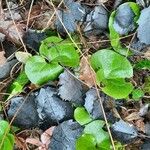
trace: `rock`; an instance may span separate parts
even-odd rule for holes
[[[149,16],[150,12],[150,5],[149,7],[144,9],[144,10],[141,11],[141,14],[139,18],[138,23],[139,26],[137,30],[137,35],[141,43],[143,43],[147,45],[150,45],[150,27],[149,29],[150,25],[150,14]]]
[[[24,34],[23,39],[24,43],[30,48],[33,50],[38,51],[39,51],[40,44],[42,40],[44,40],[47,36],[46,37],[46,33],[42,32],[39,32],[34,30],[29,30]]]
[[[41,88],[38,94],[35,99],[35,100],[37,104],[37,109],[40,120],[40,128],[45,129],[46,129],[51,126],[54,125],[58,124],[63,121],[68,120],[72,118],[73,118],[73,114],[74,110],[70,102],[63,101],[56,95],[56,91],[57,92],[55,88],[47,87],[43,87],[45,88]]]
[[[6,78],[10,75],[10,72],[12,68],[17,62],[17,61],[18,60],[14,59],[10,61],[5,61],[7,62],[2,65],[0,65],[0,81],[1,81]]]
[[[65,28],[66,28],[68,32],[74,32],[76,29],[76,24],[78,21],[82,21],[83,17],[84,19],[85,14],[85,10],[81,5],[79,2],[75,2],[72,0],[64,0],[64,3],[67,8],[67,10],[59,10],[57,11],[59,16],[60,17],[57,17],[55,25],[58,31],[58,32],[62,33],[66,33],[66,31],[64,28],[65,25]],[[63,27],[62,23],[60,22],[62,21],[64,25]],[[61,18],[61,21],[60,21],[60,20]]]
[[[133,12],[128,3],[123,3],[125,4],[120,5],[116,11],[116,16],[115,14],[114,22],[113,26],[116,31],[121,35],[127,34],[128,33],[134,30],[135,28],[134,18],[135,16],[134,12]]]
[[[150,1],[148,0],[136,0],[136,3],[140,5],[140,6],[147,7],[150,5]]]
[[[7,113],[8,113],[8,117],[10,121],[15,115],[15,118],[13,122],[13,126],[14,125],[20,128],[27,129],[34,127],[37,127],[38,125],[38,121],[39,119],[36,106],[34,99],[36,97],[32,95],[27,96],[29,97],[23,97],[21,96],[12,98],[10,101],[10,106]]]
[[[73,120],[70,120],[66,121],[57,126],[54,130],[53,133],[50,144],[49,145],[49,150],[75,150],[75,145],[76,139],[82,134],[83,128],[76,122],[71,121]]]
[[[84,104],[83,96],[85,92],[84,91],[82,85],[82,83],[69,73],[70,72],[64,71],[64,73],[60,74],[59,79],[59,83],[58,81],[59,86],[58,93],[63,100],[67,100],[76,105],[79,106]]]
[[[88,36],[91,34],[97,35],[103,32],[107,29],[108,25],[108,13],[102,5],[98,6],[96,6],[93,11],[90,12],[87,16],[85,24],[86,24],[84,28],[85,35]]]
[[[85,102],[84,106],[87,111],[93,119],[103,119],[103,115],[102,110],[100,105],[98,96],[97,95],[97,91],[94,89],[90,89],[86,94]],[[104,101],[103,97],[102,100],[103,101]]]
[[[132,125],[128,123],[123,121],[124,120],[121,120],[117,122],[112,125],[111,130],[112,134],[114,138],[115,139],[122,143],[123,144],[128,144],[133,142],[137,139],[138,135],[138,133],[135,127]]]

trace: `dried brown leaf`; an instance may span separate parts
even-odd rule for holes
[[[83,81],[90,87],[94,86],[95,73],[93,71],[88,63],[86,59],[88,58],[82,57],[80,63],[80,77],[79,78]]]

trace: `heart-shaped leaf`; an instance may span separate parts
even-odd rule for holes
[[[93,68],[96,72],[100,70],[99,76],[100,75],[102,75],[102,79],[103,78],[108,79],[125,78],[129,78],[133,76],[133,69],[130,63],[126,58],[111,50],[103,49],[105,50],[100,50],[92,55],[91,58],[91,64]],[[99,77],[100,79],[101,77],[101,76]]]
[[[40,56],[34,56],[30,58],[29,58],[27,62],[26,63],[25,68],[25,72],[30,81],[35,84],[41,85],[51,80],[52,80],[56,79],[63,70],[63,68],[57,63],[47,63],[44,58],[43,58]]]
[[[40,47],[40,54],[44,56],[50,61],[54,62],[58,62],[62,64],[63,65],[67,66],[74,67],[79,65],[79,56],[73,45],[73,43],[67,40],[63,41],[63,40],[57,37],[52,37],[54,36],[47,38],[46,39],[42,41],[42,43]]]

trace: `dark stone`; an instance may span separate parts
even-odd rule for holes
[[[134,30],[135,28],[134,18],[135,16],[134,12],[133,12],[128,3],[123,3],[125,4],[120,5],[117,10],[116,13],[116,15],[114,19],[114,22],[113,26],[116,31],[121,35],[127,34],[128,33]]]
[[[54,130],[53,133],[50,144],[49,145],[49,150],[75,150],[75,145],[76,139],[80,136],[81,136],[83,129],[77,122],[73,122],[72,120],[67,120],[69,121],[66,121],[57,126]]]
[[[36,109],[36,105],[34,100],[35,96],[31,95],[28,95],[30,96],[23,98],[25,97],[18,96],[20,97],[15,97],[10,100],[10,106],[7,113],[8,113],[8,117],[10,121],[15,115],[15,118],[13,122],[13,126],[14,125],[20,128],[26,129],[34,127],[37,127],[38,125],[38,121],[39,119],[38,114]]]
[[[18,61],[15,59],[13,59],[9,61],[6,61],[6,63],[2,65],[0,65],[0,81],[1,81],[6,78],[9,77],[10,73],[10,72],[12,68]]]
[[[35,100],[37,104],[37,109],[40,120],[40,128],[45,129],[46,129],[51,126],[54,125],[58,124],[63,121],[73,118],[73,114],[74,110],[70,102],[62,101],[57,95],[56,97],[56,92],[57,92],[55,88],[47,87],[43,87],[45,88],[41,88]]]
[[[141,14],[139,18],[138,23],[139,26],[137,30],[137,35],[141,43],[143,43],[147,45],[150,45],[150,5],[149,7],[141,11]]]
[[[38,51],[39,51],[40,43],[40,42],[46,38],[47,37],[45,32],[40,32],[33,30],[29,30],[24,34],[23,39],[24,43],[30,48],[33,50]]]
[[[93,11],[90,12],[87,16],[85,24],[86,24],[84,28],[85,35],[88,36],[92,34],[93,35],[98,35],[106,30],[108,26],[108,13],[103,6],[99,5],[101,6],[96,6]]]
[[[111,128],[111,132],[114,138],[115,139],[122,143],[123,144],[128,144],[133,142],[137,139],[138,135],[138,133],[135,127],[132,125],[128,123],[123,121],[124,120],[121,120],[113,124]]]
[[[59,32],[63,34],[67,32],[66,31],[64,28],[65,25],[65,28],[66,28],[68,32],[74,32],[76,29],[76,24],[78,21],[82,21],[83,17],[84,19],[85,14],[85,10],[81,5],[79,2],[75,2],[72,0],[64,0],[64,3],[67,8],[65,9],[67,10],[58,10],[57,12],[59,17],[57,17],[55,25],[58,31]],[[63,27],[62,23],[60,22],[62,21],[64,25]],[[61,18],[61,21],[60,21],[60,20]]]

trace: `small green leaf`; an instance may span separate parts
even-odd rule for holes
[[[9,123],[7,121],[1,120],[0,123],[0,149],[3,150],[13,150],[14,140],[14,136],[13,135],[9,133],[10,129]]]
[[[26,63],[28,59],[32,56],[30,53],[18,51],[18,52],[15,53],[15,55],[18,61],[24,63]]]
[[[7,92],[8,93],[10,93],[9,97],[6,99],[9,99],[15,95],[21,93],[23,89],[23,88],[29,81],[29,80],[26,74],[25,75],[25,71],[24,71],[19,74],[19,75],[12,84],[8,87]]]
[[[79,56],[73,45],[70,41],[66,40],[63,41],[63,40],[57,37],[50,37],[42,41],[42,43],[40,47],[40,54],[46,57],[49,61],[54,62],[58,62],[65,66],[74,67],[78,66],[79,64]]]
[[[100,120],[96,120],[92,122],[85,126],[84,133],[86,134],[90,134],[94,136],[96,140],[96,142],[99,148],[101,148],[105,145],[106,150],[107,149],[110,149],[111,145],[109,138],[109,136],[108,132],[107,132],[102,129],[105,123],[105,122]]]
[[[74,117],[77,122],[81,125],[84,125],[92,121],[92,119],[88,113],[85,109],[84,107],[77,107],[74,112]]]
[[[0,121],[0,137],[2,137],[7,131],[9,134],[10,129],[9,124],[7,121],[1,120]]]
[[[132,99],[137,100],[138,100],[144,96],[144,92],[140,89],[134,89],[132,92]]]
[[[136,69],[150,69],[150,60],[146,59],[144,60],[140,60],[135,66]]]
[[[76,140],[76,150],[96,150],[96,141],[94,137],[95,136],[93,136],[89,134],[84,134]]]
[[[108,79],[125,78],[129,78],[133,76],[133,69],[130,63],[126,58],[111,50],[103,49],[98,51],[91,56],[91,65],[96,72],[101,69],[101,73],[98,74],[103,76],[102,77],[102,78]],[[101,76],[99,77],[100,78],[101,78]]]
[[[52,80],[56,79],[63,70],[63,68],[57,63],[47,63],[44,58],[43,58],[39,56],[34,56],[30,58],[29,58],[26,64],[25,65],[25,72],[30,81],[35,84],[41,85],[51,80]]]
[[[102,89],[103,92],[112,97],[116,99],[127,98],[127,96],[131,93],[133,89],[133,85],[131,83],[127,82],[123,79],[112,79],[110,80],[103,80],[104,87]]]

